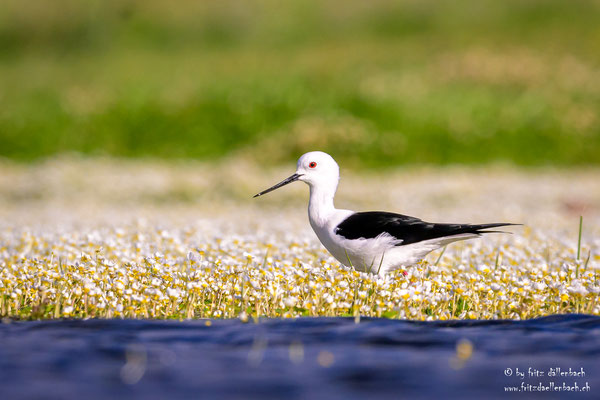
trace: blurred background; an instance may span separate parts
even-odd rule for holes
[[[306,189],[301,183],[253,201],[250,196],[290,175],[300,154],[318,149],[332,153],[343,169],[336,205],[356,209],[386,209],[437,221],[486,222],[493,219],[570,230],[566,236],[575,238],[579,215],[584,215],[586,228],[600,225],[600,0],[412,0],[396,1],[374,0],[287,1],[263,0],[180,1],[136,0],[63,0],[26,3],[19,0],[4,0],[0,6],[0,218],[15,226],[70,219],[84,225],[93,219],[118,223],[139,217],[180,226],[202,217],[234,224],[232,231],[252,230],[270,214],[278,222],[284,206],[288,217],[312,238],[305,216]]]
[[[244,1],[67,0],[27,3],[17,0],[3,0],[0,10],[0,157],[20,161],[38,160],[66,153],[99,156],[213,160],[236,156],[270,165],[294,162],[304,151],[320,149],[330,152],[347,168],[377,168],[403,165],[504,163],[527,166],[548,165],[597,165],[600,161],[600,8],[599,0],[464,0],[458,1],[422,0]]]

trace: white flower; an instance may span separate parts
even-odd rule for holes
[[[567,289],[568,292],[572,294],[576,294],[581,296],[585,296],[590,293],[588,291],[583,285],[582,286],[579,282],[577,285],[573,286],[569,286]]]
[[[284,305],[287,307],[294,307],[296,304],[298,300],[296,297],[291,296],[284,299],[283,300]]]

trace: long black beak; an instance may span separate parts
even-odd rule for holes
[[[296,173],[291,176],[271,187],[253,196],[253,198],[263,195],[281,187],[293,182],[299,179],[302,175]]]

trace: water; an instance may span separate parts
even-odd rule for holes
[[[572,397],[580,399],[600,398],[600,317],[580,315],[562,315],[524,321],[476,321],[416,322],[379,319],[362,319],[358,325],[352,318],[304,318],[293,320],[261,320],[259,324],[228,320],[204,321],[76,320],[0,323],[0,399],[91,399],[110,398],[161,399],[194,398],[221,399],[296,399],[313,398],[336,399],[409,398],[524,398],[514,393],[507,393],[505,387],[549,386],[590,387],[588,392],[572,393]],[[551,399],[565,396],[564,392],[528,392],[527,398]],[[584,376],[548,376],[549,368],[560,368],[562,372],[583,372]]]

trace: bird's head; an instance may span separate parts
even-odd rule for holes
[[[261,192],[253,197],[257,197],[272,191],[283,186],[298,180],[306,183],[312,188],[317,187],[332,188],[334,191],[339,181],[339,167],[335,160],[328,154],[320,151],[307,152],[299,158],[297,165],[297,169],[295,173],[286,179],[275,185]]]

